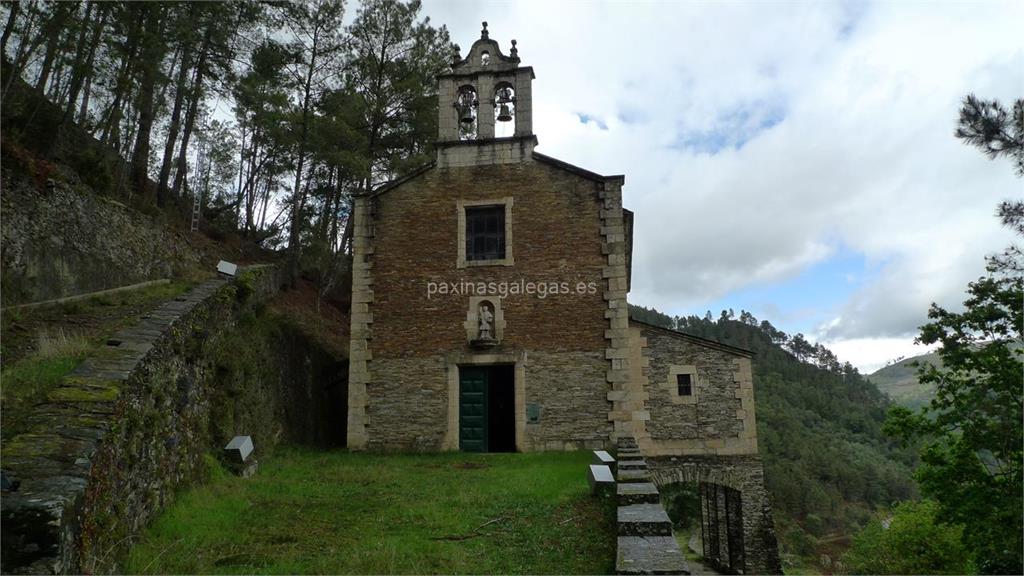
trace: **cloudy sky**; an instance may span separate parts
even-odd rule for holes
[[[424,0],[424,12],[436,24],[445,24],[464,51],[478,38],[482,19],[507,53],[508,40],[516,38],[523,63],[534,67],[534,127],[542,152],[604,174],[625,174],[624,203],[636,213],[632,302],[675,314],[703,314],[704,310],[745,309],[791,333],[802,332],[868,373],[897,356],[918,353],[911,343],[931,301],[953,309],[962,302],[966,283],[984,272],[984,257],[1014,241],[993,215],[998,200],[1024,195],[1024,185],[1008,160],[992,161],[953,138],[960,100],[969,92],[1007,102],[1024,95],[1024,3],[706,2],[623,3]]]

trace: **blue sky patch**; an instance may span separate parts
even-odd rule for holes
[[[840,3],[841,16],[838,34],[840,39],[848,39],[854,32],[868,10],[869,6],[867,2],[863,0],[847,0]]]
[[[741,309],[749,311],[760,320],[769,320],[775,327],[790,333],[802,332],[807,334],[809,327],[818,326],[833,319],[841,307],[854,293],[872,279],[884,265],[884,262],[868,261],[863,254],[840,247],[832,256],[803,270],[795,277],[779,282],[754,285],[733,292],[700,307],[676,312],[687,315],[694,314],[702,316],[709,309],[717,320],[723,309],[732,308],[738,318]]]
[[[755,137],[782,122],[786,117],[784,108],[780,105],[772,105],[761,102],[738,106],[722,113],[716,118],[709,130],[682,130],[670,145],[671,149],[684,150],[713,155],[727,148],[738,150]]]
[[[632,106],[622,105],[617,114],[618,120],[625,124],[639,124],[647,121],[648,117],[647,113],[641,109]]]
[[[606,122],[599,117],[590,115],[585,113],[577,112],[576,115],[580,122],[585,125],[591,123],[592,123],[602,130],[609,130]]]

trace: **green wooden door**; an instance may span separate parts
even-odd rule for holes
[[[460,449],[467,452],[488,452],[488,385],[487,372],[484,368],[468,367],[460,367],[459,423]]]

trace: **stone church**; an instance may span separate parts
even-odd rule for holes
[[[389,450],[535,451],[609,448],[621,437],[635,437],[657,483],[694,482],[701,487],[706,555],[722,568],[736,572],[775,572],[779,566],[757,445],[750,351],[630,320],[627,301],[631,278],[633,214],[622,207],[625,176],[597,174],[538,152],[532,121],[532,67],[521,65],[514,39],[506,56],[484,26],[480,38],[439,77],[437,160],[356,200],[347,439],[350,449]]]

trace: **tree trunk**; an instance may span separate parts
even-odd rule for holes
[[[250,152],[249,166],[247,170],[247,181],[245,185],[245,222],[244,229],[247,236],[253,231],[253,221],[256,197],[257,177],[256,157],[259,152],[258,142],[254,133],[253,138],[252,148]]]
[[[266,221],[266,214],[269,203],[270,189],[270,179],[268,176],[268,181],[266,186],[264,192],[262,199],[262,206],[260,220],[258,228],[262,230],[265,225]]]
[[[149,186],[148,171],[151,133],[154,120],[154,95],[160,66],[164,53],[164,44],[161,37],[163,17],[163,6],[154,3],[148,5],[143,48],[141,55],[143,65],[137,102],[138,118],[137,130],[132,159],[132,181],[137,191],[142,195]]]
[[[210,49],[211,37],[211,32],[207,30],[200,52],[194,76],[193,85],[180,148],[172,191],[174,199],[180,199],[183,188],[187,181],[187,154],[189,141],[193,130],[200,100],[202,96],[202,87],[206,71],[207,58]]]
[[[182,49],[181,62],[179,66],[175,92],[175,98],[162,160],[157,189],[157,199],[160,206],[165,205],[169,191],[168,186],[174,154],[174,150],[180,128],[181,114],[185,95],[187,91],[188,72],[190,68],[192,45],[191,40],[187,40]]]
[[[14,59],[14,72],[5,89],[8,89],[14,77],[19,76],[23,72],[29,58],[42,43],[47,36],[41,31],[30,41],[29,37],[37,18],[37,11],[28,11],[29,19],[22,34],[18,49]]]
[[[65,103],[65,113],[62,117],[62,125],[68,116],[67,111],[73,107],[73,103],[77,97],[77,93],[80,89],[85,73],[85,67],[87,43],[89,36],[89,22],[94,4],[93,2],[87,2],[86,6],[86,10],[75,46],[75,52],[74,59],[70,66],[70,78],[68,86],[68,102]]]
[[[305,199],[304,190],[301,186],[304,166],[310,114],[312,81],[317,62],[320,22],[316,21],[314,25],[314,30],[311,47],[311,53],[303,88],[301,135],[298,144],[296,170],[293,197],[292,216],[289,237],[288,281],[293,285],[298,278],[301,253],[300,235],[301,231],[301,215]]]
[[[169,79],[175,76],[176,68],[180,63],[180,59],[182,51],[181,46],[177,46],[172,56],[170,68],[169,68],[164,76],[169,81],[162,82],[157,101],[160,102],[166,102],[167,98],[167,92],[172,84]]]
[[[86,77],[81,104],[79,111],[77,123],[84,128],[89,129],[87,126],[88,120],[88,111],[91,92],[92,74],[90,74]]]
[[[118,136],[123,103],[130,88],[130,80],[137,50],[139,46],[140,35],[138,29],[141,23],[139,18],[133,18],[126,39],[125,49],[115,87],[113,100],[104,119],[102,133],[100,140],[104,143],[109,143],[112,138],[119,140]],[[119,148],[119,142],[115,142],[114,147]]]
[[[134,101],[129,101],[124,123],[125,137],[122,144],[117,148],[122,157],[131,159],[133,156],[133,146],[138,124],[139,111]],[[131,169],[132,165],[129,161],[129,174],[131,174]]]
[[[75,43],[75,50],[74,59],[70,66],[71,83],[77,74],[79,77],[82,73],[82,68],[86,58],[87,40],[89,37],[90,28],[89,24],[93,14],[93,7],[98,4],[94,2],[86,2],[86,10],[81,22],[78,37]]]
[[[20,2],[11,2],[10,11],[5,28],[0,39],[0,55],[6,61],[6,47],[13,30],[20,8]]]
[[[350,253],[349,249],[349,245],[354,233],[353,227],[354,225],[354,201],[348,200],[347,202],[349,206],[348,214],[340,243],[339,251]]]
[[[58,106],[64,101],[69,85],[70,78],[73,72],[68,63],[62,58],[57,60],[57,64],[51,76],[49,95],[49,99]]]
[[[77,103],[79,94],[85,84],[85,95],[82,106],[83,110],[82,116],[84,117],[88,102],[88,96],[91,89],[91,80],[94,73],[93,67],[96,53],[107,16],[106,5],[99,4],[98,13],[87,45],[84,60],[75,66],[75,72],[72,80],[66,109],[61,123],[73,120],[75,107]]]
[[[58,50],[65,22],[72,10],[77,10],[77,2],[58,3],[51,19],[45,28],[46,48],[40,73],[35,86],[37,90],[43,91],[49,78],[54,60]]]
[[[245,162],[246,138],[247,133],[244,122],[240,122],[241,140],[239,151],[239,169],[235,215],[234,221],[236,229],[240,227],[241,210],[243,195],[243,178]]]

